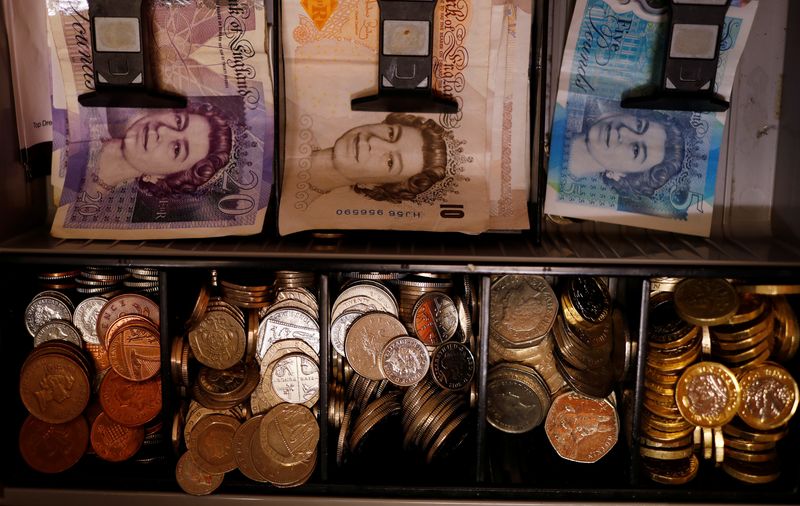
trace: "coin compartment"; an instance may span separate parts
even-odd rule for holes
[[[40,272],[57,272],[82,269],[84,265],[44,264],[23,265],[7,273],[7,278],[14,291],[6,289],[0,297],[5,316],[0,323],[0,365],[4,387],[3,394],[6,404],[7,430],[6,437],[0,439],[0,451],[5,457],[1,462],[3,482],[9,486],[63,489],[84,489],[125,490],[137,488],[146,482],[148,490],[170,490],[174,488],[172,453],[169,442],[173,408],[162,384],[162,410],[153,423],[160,423],[161,443],[138,452],[134,458],[151,457],[159,460],[145,464],[129,460],[112,464],[92,455],[83,455],[77,464],[63,472],[54,474],[42,474],[30,468],[22,458],[19,443],[20,428],[28,414],[19,397],[20,369],[27,356],[33,349],[33,339],[25,328],[24,318],[26,307],[37,294],[50,287],[36,277]],[[77,293],[74,287],[63,291],[75,305],[89,295]],[[161,355],[162,359],[166,339],[161,339]],[[166,368],[162,360],[161,373]],[[166,335],[163,324],[161,334]]]
[[[584,490],[606,489],[623,490],[630,484],[629,440],[628,428],[634,412],[633,397],[635,382],[637,332],[639,317],[641,279],[625,277],[599,278],[606,288],[608,318],[610,323],[614,308],[619,309],[622,323],[630,339],[627,372],[616,374],[610,389],[618,419],[617,441],[603,456],[592,463],[576,463],[561,457],[549,439],[550,419],[556,413],[552,402],[561,394],[571,388],[567,382],[550,380],[546,372],[556,367],[565,345],[553,337],[557,325],[564,325],[565,313],[561,296],[566,293],[572,281],[593,279],[588,277],[566,276],[548,276],[543,278],[552,289],[556,302],[556,316],[551,330],[535,344],[498,352],[490,352],[486,403],[491,411],[494,392],[501,392],[492,388],[492,382],[501,381],[500,385],[529,385],[534,375],[544,381],[545,392],[551,396],[542,400],[547,415],[533,429],[528,426],[497,428],[490,421],[486,424],[487,470],[489,483],[525,490],[554,487],[561,489]],[[593,427],[581,427],[582,420],[594,420],[586,413],[582,416],[572,417],[571,425],[562,427],[569,440],[579,432],[591,439]],[[488,317],[493,322],[494,307],[516,301],[504,298],[497,285],[493,284],[497,297],[491,300]],[[612,332],[609,343],[615,348],[626,345],[616,339],[624,337],[624,333]],[[489,338],[502,341],[502,337],[492,337],[503,328],[489,329]],[[609,367],[614,354],[609,350],[602,363]],[[581,365],[592,371],[600,367],[599,362]],[[568,424],[568,417],[559,417],[560,424]],[[543,349],[552,351],[530,353],[525,351]],[[530,313],[532,303],[523,303]],[[492,283],[497,283],[501,276],[495,276]],[[577,447],[579,439],[575,436],[573,444]],[[575,358],[583,360],[579,352]]]

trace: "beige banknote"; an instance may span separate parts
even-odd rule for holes
[[[280,232],[284,234],[311,229],[373,229],[451,231],[477,233],[490,229],[486,157],[488,146],[486,127],[491,2],[483,0],[439,0],[434,22],[434,90],[458,101],[460,112],[450,115],[355,112],[350,109],[351,99],[376,94],[378,85],[379,10],[377,0],[282,0],[282,38],[285,67],[286,126],[279,217]]]
[[[499,33],[492,46],[497,45],[496,73],[490,75],[490,86],[494,95],[491,103],[490,130],[491,135],[489,171],[491,210],[490,228],[494,230],[514,230],[529,228],[527,205],[531,178],[530,157],[529,102],[529,75],[532,11],[532,0],[494,0],[492,19],[492,28],[494,36],[496,17],[499,17]]]

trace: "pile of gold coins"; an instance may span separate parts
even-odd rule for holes
[[[748,483],[769,483],[781,476],[776,445],[787,433],[787,427],[798,406],[798,386],[791,374],[780,363],[792,359],[800,345],[797,318],[783,294],[792,287],[748,285],[734,285],[722,279],[679,279],[654,279],[650,305],[644,411],[639,444],[645,473],[654,481],[667,484],[684,484],[698,475],[701,458],[712,462],[733,478]]]
[[[87,267],[81,270],[41,273],[39,278],[46,290],[36,295],[25,310],[25,326],[33,338],[34,349],[24,363],[20,375],[20,396],[30,414],[20,430],[20,451],[27,464],[37,471],[51,473],[61,472],[75,465],[87,452],[107,461],[117,462],[134,458],[138,462],[146,463],[163,459],[161,426],[160,337],[158,305],[142,295],[126,293],[107,298],[96,295],[85,297],[75,307],[65,291],[81,292],[81,284],[71,282],[75,278],[106,283],[105,288],[117,283],[118,277],[111,269]]]
[[[544,424],[547,437],[554,449],[563,459],[590,464],[605,456],[617,442],[619,422],[613,390],[615,382],[623,377],[622,368],[632,360],[630,339],[618,308],[613,310],[606,283],[601,278],[583,277],[565,278],[559,298],[545,278],[539,276],[505,275],[496,278],[492,281],[489,331],[490,367],[487,380],[487,420],[490,425],[505,433],[526,433]],[[616,368],[612,362],[613,350],[627,346],[629,353]]]
[[[347,273],[332,307],[330,332],[332,352],[332,380],[329,386],[329,409],[327,415],[331,426],[338,430],[336,456],[337,464],[343,466],[349,455],[361,453],[368,433],[386,420],[400,415],[403,447],[413,449],[429,463],[451,453],[468,435],[466,428],[471,408],[476,404],[474,337],[471,316],[478,311],[471,280],[467,276],[455,282],[453,276],[440,274],[421,274],[406,277],[396,273]]]
[[[316,284],[315,276],[309,273],[278,271],[272,279],[257,280],[257,276],[211,271],[211,282],[202,286],[193,310],[186,324],[187,333],[172,342],[171,373],[180,393],[192,398],[186,412],[175,414],[173,430],[173,443],[180,452],[182,438],[186,448],[176,467],[177,481],[185,492],[196,495],[210,494],[222,484],[225,473],[238,469],[246,478],[280,487],[301,486],[311,477],[316,467],[319,432],[317,405],[319,397],[319,309],[316,295],[312,291]],[[196,368],[191,365],[192,360],[199,364]]]

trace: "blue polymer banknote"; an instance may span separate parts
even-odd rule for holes
[[[577,0],[562,65],[552,130],[545,212],[549,214],[705,236],[710,234],[717,168],[727,113],[710,113],[622,109],[619,103],[624,96],[643,92],[660,81],[668,26],[665,2],[653,0]],[[729,100],[735,74],[757,7],[757,1],[734,0],[727,14],[722,32],[716,92]]]

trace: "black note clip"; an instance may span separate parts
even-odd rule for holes
[[[457,113],[458,105],[455,101],[435,95],[432,88],[433,72],[433,51],[432,53],[435,8],[438,0],[378,0],[380,12],[378,95],[356,98],[351,101],[351,109],[357,111],[446,113]]]
[[[728,109],[729,103],[714,91],[716,79],[720,47],[725,18],[731,0],[670,0],[670,22],[662,81],[655,92],[644,96],[631,96],[622,100],[621,107],[628,108],[711,112],[720,112]]]
[[[186,97],[167,93],[158,90],[151,71],[149,50],[150,32],[147,15],[143,9],[143,0],[89,0],[89,16],[91,25],[93,68],[95,91],[79,95],[78,100],[81,105],[88,107],[172,108],[185,108],[187,103]]]

